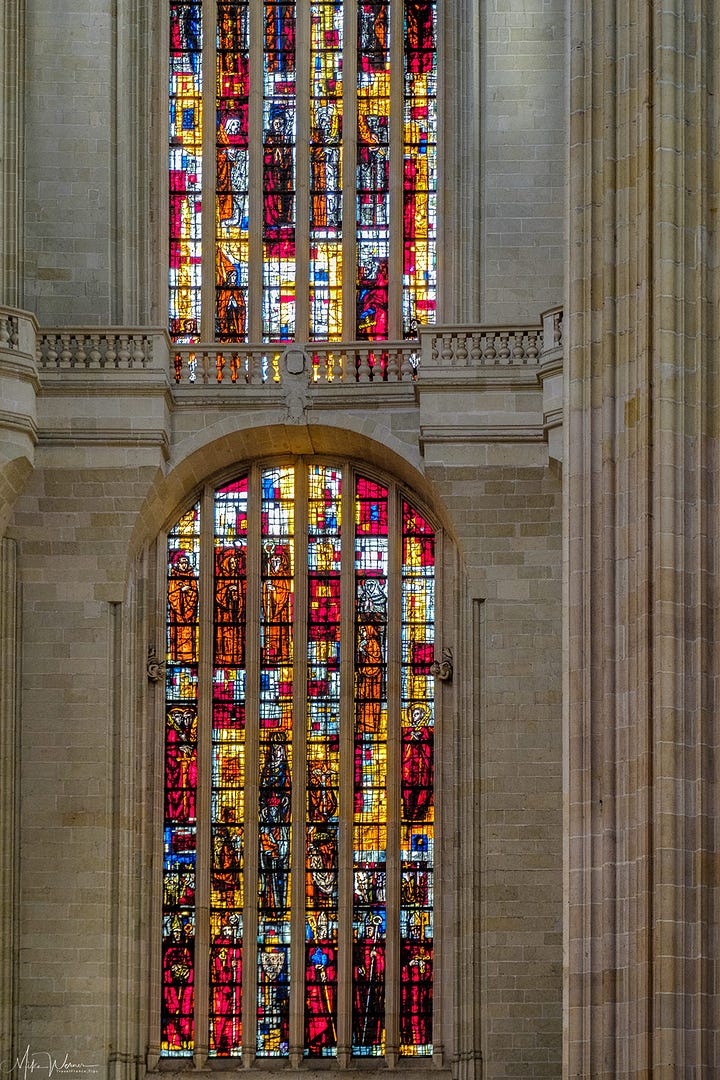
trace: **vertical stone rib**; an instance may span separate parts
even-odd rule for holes
[[[3,0],[0,4],[0,302],[12,307],[20,307],[23,302],[22,276],[23,192],[24,162],[24,3],[19,0]]]
[[[14,1062],[14,1038],[16,1027],[15,1006],[17,899],[17,786],[18,762],[17,683],[17,602],[16,551],[14,541],[0,538],[0,1063]]]
[[[568,754],[567,983],[568,1029],[565,1076],[672,1077],[712,1064],[719,1018],[712,966],[717,855],[717,787],[713,717],[717,596],[712,535],[717,529],[716,379],[706,341],[715,328],[714,229],[702,191],[718,191],[710,176],[710,152],[716,141],[706,78],[717,37],[717,17],[709,0],[681,0],[672,6],[635,0],[573,0],[571,15],[570,293],[568,536]]]

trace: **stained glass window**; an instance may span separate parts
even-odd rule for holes
[[[169,113],[169,321],[175,342],[199,342],[381,340],[415,336],[418,324],[434,322],[436,301],[437,0],[307,0],[170,0]]]
[[[359,474],[349,465],[303,462],[256,468],[204,495],[169,531],[167,545],[164,833],[161,980],[158,1021],[162,1056],[286,1059],[301,1046],[305,1058],[429,1057],[433,1051],[433,957],[434,741],[435,532],[426,517],[392,484]]]

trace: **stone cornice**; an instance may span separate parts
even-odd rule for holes
[[[501,424],[497,425],[480,423],[476,424],[464,424],[420,427],[420,445],[448,443],[523,442],[544,442],[545,425],[520,424],[516,425]]]
[[[114,446],[132,448],[159,448],[165,459],[169,459],[170,447],[167,432],[161,429],[151,429],[136,431],[121,428],[105,427],[90,429],[74,426],[67,429],[45,427],[38,432],[37,442],[41,446]]]

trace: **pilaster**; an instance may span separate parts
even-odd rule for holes
[[[15,1007],[17,898],[17,777],[18,773],[17,674],[17,584],[15,543],[8,539],[0,539],[0,1062],[5,1063],[14,1061],[14,1039],[16,1027]]]
[[[1,0],[0,5],[0,302],[14,307],[22,304],[22,219],[24,159],[24,0]]]
[[[717,668],[717,410],[716,237],[711,211],[718,190],[712,62],[718,47],[718,18],[711,0],[681,0],[672,6],[635,0],[574,0],[571,4],[570,235],[567,500],[569,618],[566,680],[567,832],[566,903],[566,1077],[699,1077],[716,1063],[720,1014],[716,978],[718,861],[716,692]]]

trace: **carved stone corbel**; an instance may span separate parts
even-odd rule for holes
[[[442,661],[435,660],[430,667],[430,674],[441,682],[448,682],[452,681],[453,673],[453,654],[451,648],[445,648],[442,652]]]
[[[149,646],[148,651],[148,655],[146,668],[148,679],[152,682],[157,682],[162,680],[165,674],[166,662],[160,660],[154,647]]]

